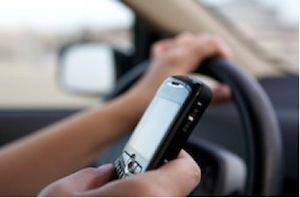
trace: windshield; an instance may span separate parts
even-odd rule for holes
[[[230,27],[231,32],[242,41],[259,56],[268,61],[273,63],[274,67],[282,67],[290,71],[298,72],[299,54],[299,0],[215,0],[199,0],[201,4],[214,13],[215,17],[223,22],[228,27]]]

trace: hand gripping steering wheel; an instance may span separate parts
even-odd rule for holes
[[[255,79],[244,71],[230,62],[216,57],[205,60],[196,72],[210,76],[219,81],[228,84],[231,88],[233,95],[233,99],[242,120],[243,129],[247,135],[247,140],[248,158],[246,166],[247,168],[247,173],[246,188],[243,195],[248,196],[273,196],[278,195],[282,178],[282,149],[281,136],[277,120],[272,106],[264,91]],[[124,92],[141,77],[149,65],[149,61],[145,61],[124,75],[118,82],[115,90],[107,99],[112,98]]]

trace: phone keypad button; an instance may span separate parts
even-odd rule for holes
[[[132,173],[134,173],[134,171],[138,165],[136,162],[132,161],[130,161],[127,165],[128,171]]]
[[[130,156],[125,152],[123,152],[123,155],[122,155],[124,163],[127,164],[128,160],[129,162]]]
[[[134,171],[134,174],[139,174],[140,173],[142,169],[141,166],[137,165],[137,166]]]
[[[122,163],[121,159],[117,159],[115,163],[116,172],[118,177],[119,178],[123,178],[124,176],[124,174],[122,168]]]

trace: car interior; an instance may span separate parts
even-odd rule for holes
[[[280,29],[276,23],[270,23],[273,15],[267,14],[256,8],[258,1],[253,0],[245,1],[229,1],[218,6],[212,4],[216,1],[179,0],[149,1],[123,0],[119,3],[131,10],[134,15],[134,21],[131,28],[133,45],[131,49],[126,51],[121,47],[117,47],[106,39],[97,40],[90,37],[88,33],[79,38],[63,44],[57,50],[58,55],[56,73],[56,81],[61,90],[69,94],[94,96],[104,103],[127,91],[143,75],[150,63],[150,49],[152,44],[161,39],[172,37],[182,32],[203,33],[210,33],[220,36],[232,50],[234,55],[234,61],[227,61],[217,57],[212,57],[204,61],[194,73],[209,84],[220,82],[226,83],[231,87],[233,94],[233,100],[225,104],[209,106],[202,119],[197,125],[184,148],[194,157],[202,171],[202,178],[200,183],[190,196],[299,196],[299,62],[298,36],[294,36],[294,32],[298,34],[298,30],[288,27]],[[37,130],[82,110],[82,108],[66,108],[62,107],[53,109],[7,108],[0,109],[0,128],[1,134],[0,145],[6,144]],[[110,163],[117,159],[130,135],[129,132],[105,151],[92,165],[97,166],[106,163]],[[89,76],[89,81],[78,80],[78,72],[86,63],[91,63],[86,74],[79,74]],[[288,45],[292,49],[283,49],[284,44]],[[99,63],[97,68],[95,62]],[[279,34],[284,35],[279,38]]]

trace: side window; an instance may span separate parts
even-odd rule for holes
[[[105,41],[125,50],[131,48],[131,28],[133,21],[133,12],[119,1],[115,0],[67,0],[61,1],[57,0],[49,1],[29,0],[25,1],[11,0],[2,0],[0,7],[0,88],[1,92],[0,103],[0,108],[57,108],[80,107],[88,106],[99,102],[99,98],[78,96],[70,95],[59,89],[56,82],[57,52],[63,45],[83,38],[95,41]]]

